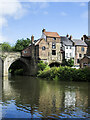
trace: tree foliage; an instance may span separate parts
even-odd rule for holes
[[[14,50],[17,51],[21,52],[25,47],[30,46],[28,45],[32,42],[31,41],[28,37],[27,39],[18,39],[15,45],[15,46]]]
[[[5,52],[9,52],[12,51],[12,48],[8,42],[5,42],[1,44],[1,50]]]
[[[47,64],[42,61],[41,60],[38,64],[38,70],[42,70],[43,71],[47,66]]]
[[[67,59],[63,60],[62,65],[64,66],[68,66],[72,67],[74,65],[74,61],[71,57],[69,60],[65,60]]]
[[[58,67],[53,67],[46,70],[45,68],[42,72],[41,70],[37,76],[43,78],[45,78],[49,80],[55,80],[70,81],[88,81],[89,83],[90,79],[90,68],[87,68],[87,67],[83,69],[78,69],[72,68],[68,66],[62,66]]]

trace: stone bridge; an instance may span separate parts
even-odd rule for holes
[[[21,53],[19,52],[1,52],[0,55],[0,76],[7,76],[8,74],[9,69],[12,68],[13,70],[23,68],[24,70],[24,75],[32,75],[36,74],[37,68],[37,67],[36,63],[34,59],[29,57],[30,58],[25,58],[21,57]]]

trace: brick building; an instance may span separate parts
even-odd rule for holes
[[[48,63],[49,65],[53,64],[57,65],[56,64],[60,65],[61,64],[63,59],[67,59],[67,60],[71,58],[75,59],[74,60],[74,64],[77,65],[81,64],[80,63],[80,60],[86,55],[87,51],[87,45],[84,41],[83,39],[72,39],[72,36],[69,37],[69,35],[65,37],[59,36],[60,35],[56,32],[48,32],[44,29],[43,28],[41,38],[37,40],[34,40],[34,36],[31,36],[31,44],[26,48],[22,51],[22,56],[25,57],[29,57],[34,58],[38,63],[38,60],[41,60]]]
[[[43,28],[41,38],[37,40],[34,40],[34,36],[31,37],[31,44],[28,46],[30,47],[28,47],[22,51],[22,55],[23,57],[27,57],[34,56],[36,60],[43,60],[43,61],[48,63],[49,64],[54,63],[58,63],[58,64],[62,63],[62,55],[60,50],[61,46],[61,39],[58,33],[56,32],[48,32],[44,29]]]

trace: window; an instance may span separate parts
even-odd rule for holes
[[[52,48],[55,49],[56,48],[56,44],[54,43],[52,43]]]
[[[53,39],[54,40],[56,40],[55,36]]]
[[[42,48],[42,50],[45,50],[46,49],[44,45]]]
[[[70,56],[71,58],[71,54],[70,52]]]
[[[82,57],[82,54],[79,54],[79,57]]]
[[[66,53],[66,57],[68,57],[68,53]]]
[[[70,50],[72,48],[70,45]]]
[[[84,47],[83,48],[82,46],[81,51],[84,51]]]
[[[77,59],[77,63],[81,62],[79,61],[81,60]]]
[[[56,50],[52,50],[52,55],[56,55]]]
[[[84,58],[86,55],[87,54],[84,54]]]
[[[27,51],[24,51],[24,53],[27,53]]]
[[[68,46],[66,46],[66,49],[68,49]]]

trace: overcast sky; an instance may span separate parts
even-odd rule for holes
[[[17,40],[17,39],[26,38],[30,38],[32,34],[33,35],[35,36],[35,39],[37,39],[41,37],[41,32],[44,27],[47,31],[55,32],[58,32],[60,36],[63,36],[67,34],[68,32],[68,34],[73,36],[73,38],[81,38],[83,34],[87,34],[88,36],[88,2],[33,2],[12,2],[14,3],[7,2],[7,4],[4,3],[0,4],[0,30],[1,28],[0,37],[0,42],[8,42],[13,45]],[[13,1],[17,1],[19,0],[15,0]]]

